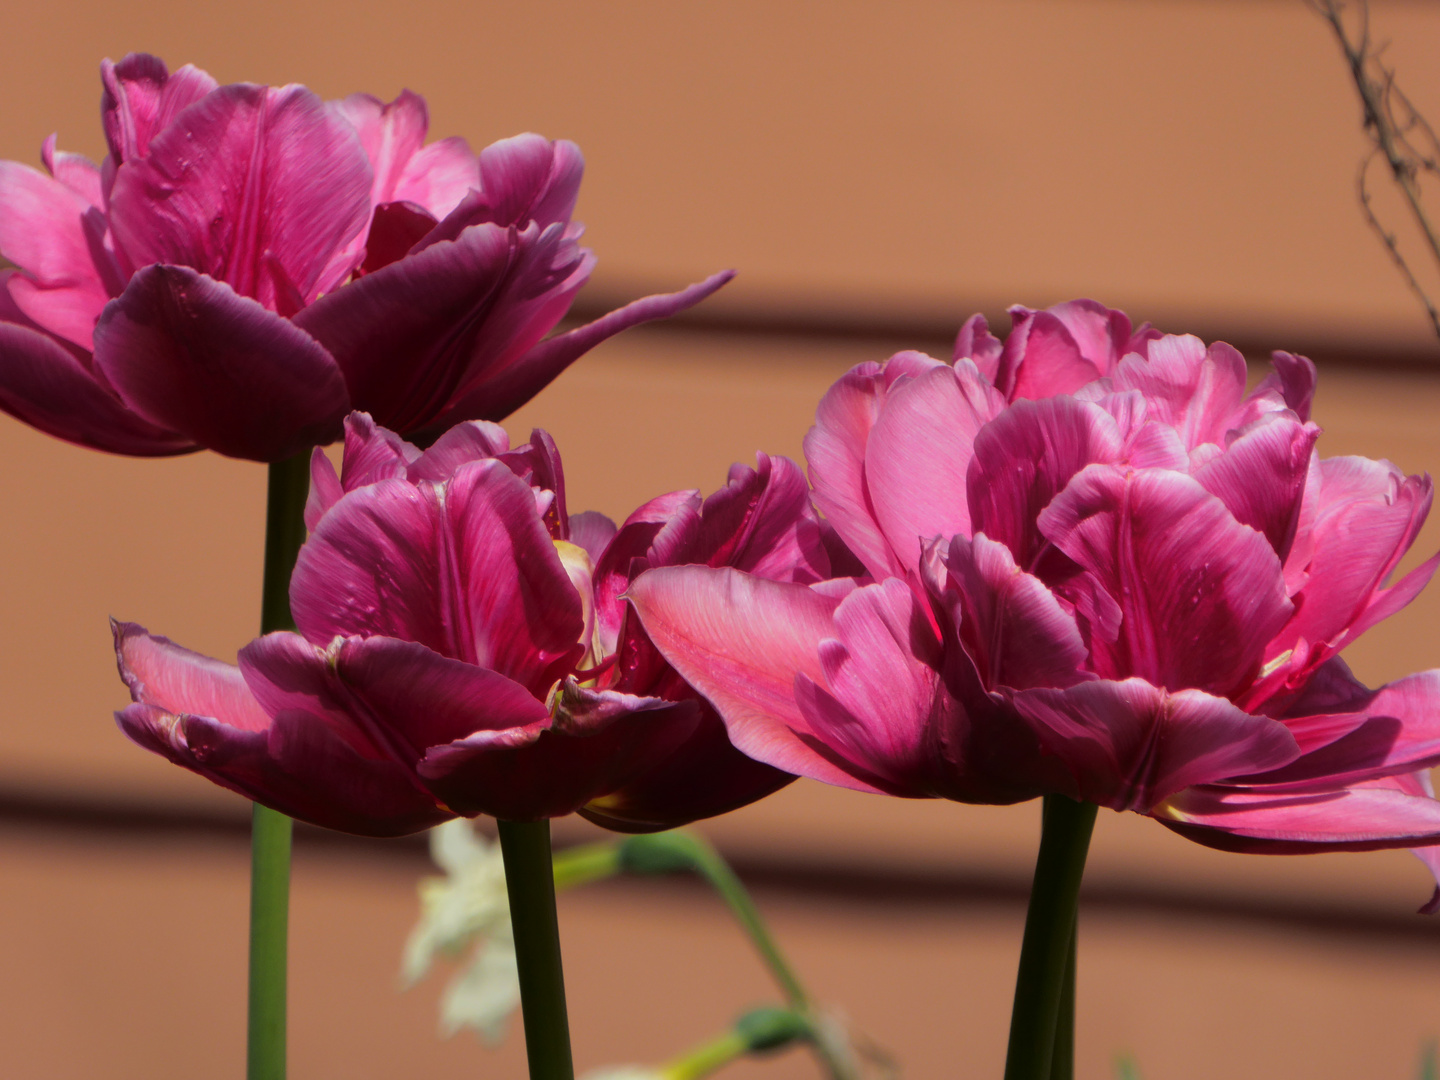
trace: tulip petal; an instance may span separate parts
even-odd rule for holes
[[[978,431],[1004,409],[1004,402],[973,365],[963,360],[953,368],[937,369],[892,389],[869,437],[865,458],[866,484],[874,516],[902,567],[917,567],[922,543],[930,538],[970,534],[971,522],[967,499],[967,475]]]
[[[239,668],[180,647],[167,638],[150,635],[141,625],[111,620],[118,669],[135,702],[156,707],[166,713],[208,716],[227,726],[250,732],[264,732],[270,725],[270,718],[247,688]]]
[[[95,363],[128,407],[150,422],[174,430],[221,454],[261,461],[277,461],[335,437],[349,405],[340,372],[327,352],[304,332],[221,283],[181,266],[150,266],[135,275],[123,295],[107,306],[96,329]]]
[[[405,168],[422,146],[429,126],[428,110],[424,98],[406,89],[393,102],[385,103],[370,94],[356,93],[328,105],[354,127],[372,168],[373,178],[370,199],[374,208],[401,198],[396,191]]]
[[[96,259],[110,265],[111,257],[103,248],[104,221],[86,199],[59,181],[16,162],[0,161],[0,255],[26,272],[9,279],[9,290],[13,300],[34,323],[86,349],[90,348],[95,322],[111,295]],[[105,268],[118,283],[113,265]]]
[[[1171,690],[1193,688],[1224,696],[1257,675],[1262,651],[1291,615],[1278,558],[1260,533],[1235,521],[1222,503],[1187,475],[1158,469],[1132,471],[1096,464],[1079,473],[1039,516],[1039,528],[1060,550],[1096,576],[1123,611],[1118,638],[1112,645],[1095,636],[1090,643],[1093,669],[1107,679],[1135,675]]]
[[[423,147],[410,159],[395,188],[395,198],[424,207],[438,222],[451,214],[468,194],[480,187],[478,158],[463,138],[449,137]]]
[[[1179,793],[1154,810],[1153,815],[1165,826],[1198,843],[1223,850],[1272,854],[1301,854],[1329,850],[1362,851],[1440,843],[1440,803],[1431,798],[1380,787],[1358,787],[1318,793],[1274,793],[1218,787],[1198,787]]]
[[[558,710],[554,725],[520,737],[480,733],[444,746],[433,747],[419,766],[420,773],[446,802],[467,813],[485,813],[506,820],[534,820],[565,815],[655,768],[692,733],[699,718],[698,701],[673,702],[612,692],[578,691],[568,710]],[[567,723],[578,721],[578,730],[567,730]],[[591,711],[593,716],[576,716]]]
[[[1144,393],[1152,417],[1177,429],[1188,451],[1206,442],[1224,446],[1228,430],[1245,394],[1246,370],[1244,359],[1234,348],[1220,341],[1207,348],[1201,340],[1191,335],[1166,335],[1149,342],[1146,359],[1135,355],[1122,360],[1112,375],[1117,390],[1139,390]]]
[[[389,761],[363,759],[330,730],[297,716],[280,715],[267,732],[255,732],[234,728],[207,716],[172,715],[156,707],[137,704],[115,714],[122,731],[138,744],[226,788],[280,812],[318,826],[366,836],[395,837],[421,831],[453,816],[413,781],[407,772]]]
[[[1047,541],[1036,523],[1037,516],[1079,471],[1091,464],[1119,461],[1122,451],[1122,434],[1112,415],[1099,405],[1064,396],[1033,401],[1018,401],[978,432],[960,496],[967,504],[970,529],[1008,547],[1018,565],[1032,572]]]
[[[958,630],[987,688],[1067,687],[1088,677],[1082,667],[1088,654],[1075,619],[1037,578],[1020,570],[1008,549],[981,533],[972,540],[956,536],[949,547],[948,570],[963,595],[963,618]]]
[[[1069,394],[1109,373],[1126,350],[1131,338],[1131,324],[1124,312],[1108,309],[1094,301],[1082,299],[1059,304],[1047,310],[1035,311],[1019,306],[1011,307],[1012,326],[998,364],[994,385],[1010,400]]]
[[[430,430],[467,419],[501,420],[528,402],[579,357],[606,340],[627,329],[648,322],[669,318],[705,299],[733,278],[734,271],[726,270],[673,294],[658,294],[638,299],[589,323],[548,338],[504,366],[494,365],[495,375],[473,376],[473,385],[459,393],[445,412],[430,426]],[[585,264],[583,274],[588,277],[590,266]]]
[[[1440,765],[1440,669],[1414,674],[1358,696],[1333,713],[1320,715],[1332,721],[1337,737],[1282,768],[1249,778],[1245,782],[1269,785],[1322,782],[1331,788]],[[1293,727],[1305,725],[1311,718],[1303,715],[1282,721]]]
[[[978,313],[966,320],[958,333],[952,353],[952,362],[964,359],[970,359],[985,378],[994,385],[997,377],[999,364],[1003,349],[1002,341],[989,332],[987,319]]]
[[[578,810],[581,817],[612,830],[627,833],[660,831],[726,813],[764,797],[793,782],[797,777],[744,755],[730,741],[723,722],[707,702],[696,701],[702,718],[689,738],[658,765],[614,791],[592,800]]]
[[[163,130],[187,107],[218,88],[218,83],[205,72],[188,64],[171,74],[160,58],[142,53],[131,53],[118,64],[102,61],[101,75],[104,92],[102,96],[102,120],[110,152],[116,164],[147,154],[152,139]]]
[[[1291,549],[1298,527],[1309,466],[1320,428],[1274,412],[1251,425],[1220,454],[1195,471],[1193,475],[1205,489],[1220,498],[1237,521],[1262,533],[1283,563]]]
[[[449,483],[445,504],[472,643],[469,661],[494,669],[542,694],[578,656],[584,621],[581,601],[536,510],[533,490],[498,461],[488,460],[465,466]]]
[[[879,790],[851,776],[816,749],[815,733],[795,700],[795,684],[799,674],[823,684],[824,676],[819,656],[819,642],[834,635],[833,614],[840,601],[803,585],[772,582],[731,569],[688,566],[654,568],[638,576],[627,593],[650,639],[679,674],[717,708],[736,747],[750,756],[788,772],[863,790]]]
[[[93,376],[70,351],[38,331],[7,322],[0,322],[0,409],[53,436],[94,449],[136,456],[169,456],[193,451],[199,448],[191,439],[148,423],[131,411]]]
[[[758,453],[756,469],[737,464],[731,467],[727,485],[707,498],[701,508],[700,527],[686,561],[718,566],[727,565],[772,580],[809,584],[831,577],[828,555],[822,542],[818,520],[811,507],[808,486],[799,467],[787,458]]]
[[[1298,755],[1296,742],[1282,723],[1266,717],[1249,715],[1225,700],[1192,689],[1170,694],[1140,679],[1104,680],[1081,683],[1064,690],[1040,688],[1013,694],[1014,706],[1040,737],[1042,746],[1065,762],[1075,782],[1071,797],[1116,809],[1146,812],[1166,798],[1188,787],[1284,764]]]
[[[556,222],[570,222],[585,167],[579,147],[568,140],[550,141],[539,135],[528,133],[498,141],[479,153],[480,186],[486,209],[485,220],[507,225],[522,225],[533,219],[543,227]]]
[[[466,229],[454,242],[438,243],[347,284],[301,311],[294,322],[316,337],[338,361],[356,406],[373,414],[378,422],[405,434],[426,427],[476,380],[506,367],[533,346],[559,319],[590,270],[582,251],[562,238],[559,225],[543,235],[533,227],[521,233],[488,224]],[[501,419],[506,413],[495,415],[455,415],[453,419]]]
[[[1406,477],[1392,464],[1355,457],[1338,457],[1320,461],[1321,481],[1313,525],[1305,542],[1313,551],[1295,615],[1273,648],[1276,653],[1292,646],[1297,639],[1318,643],[1321,660],[1355,639],[1366,628],[1409,602],[1435,571],[1433,559],[1387,590],[1380,588],[1411,545],[1430,509],[1433,493],[1429,477]]]
[[[354,128],[306,88],[296,85],[280,88],[236,84],[220,88],[187,108],[153,139],[146,157],[127,160],[119,167],[110,199],[111,222],[118,242],[136,266],[158,263],[184,265],[231,285],[235,291],[287,316],[311,300],[333,255],[360,234],[370,219],[371,168]]]
[[[816,504],[840,537],[876,578],[905,574],[906,568],[899,563],[875,520],[866,478],[866,455],[870,436],[892,387],[901,379],[914,378],[945,365],[918,352],[903,352],[891,357],[883,366],[872,363],[859,364],[830,387],[817,407],[815,424],[805,436],[804,447]]]

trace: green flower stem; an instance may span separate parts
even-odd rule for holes
[[[719,894],[752,942],[791,1006],[800,1010],[808,1009],[808,994],[779,949],[745,888],[733,871],[712,845],[699,834],[678,830],[670,832],[629,837],[621,845],[621,868],[627,871],[642,874],[656,874],[688,869],[699,873]]]
[[[1013,1009],[1004,1080],[1052,1080],[1052,1063],[1067,970],[1074,974],[1070,961],[1072,944],[1075,940],[1079,890],[1097,809],[1096,805],[1076,802],[1058,794],[1044,798],[1042,833],[1023,938]]]
[[[780,1049],[800,1040],[813,1041],[814,1035],[810,1022],[805,1015],[791,1009],[763,1007],[744,1014],[729,1031],[668,1062],[655,1071],[666,1080],[699,1080],[750,1053],[763,1053]]]
[[[288,914],[292,821],[284,815],[255,803],[253,808],[247,1054],[247,1080],[284,1080],[286,1075]],[[293,628],[288,599],[289,580],[305,534],[303,513],[309,485],[308,452],[269,466],[261,624],[262,633]]]
[[[549,821],[533,822],[498,822],[518,967],[522,1011],[530,1080],[574,1080],[555,896],[555,873],[552,859]]]
[[[1060,1003],[1056,1022],[1055,1037],[1050,1074],[1051,1080],[1074,1080],[1074,1051],[1077,953],[1078,931],[1072,930],[1066,970],[1062,983]]]

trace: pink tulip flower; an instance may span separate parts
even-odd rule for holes
[[[1308,359],[1277,352],[1274,372],[1247,394],[1245,361],[1232,347],[1146,330],[1088,300],[1039,312],[1015,309],[1016,325],[1002,347],[977,316],[961,331],[953,364],[910,352],[851,370],[826,393],[805,445],[817,505],[869,574],[811,585],[766,580],[728,568],[672,567],[647,571],[628,590],[649,636],[672,666],[719,709],[735,745],[761,762],[837,785],[897,795],[1004,804],[1050,793],[1150,815],[1198,842],[1246,851],[1291,852],[1423,845],[1432,868],[1440,839],[1440,805],[1413,777],[1440,760],[1440,670],[1418,674],[1373,691],[1357,683],[1337,654],[1347,643],[1412,600],[1435,571],[1439,556],[1387,585],[1431,507],[1432,481],[1365,458],[1319,459],[1309,415],[1316,374]]]
[[[463,419],[501,419],[528,400],[585,351],[628,326],[677,313],[728,281],[727,272],[676,294],[641,299],[583,327],[547,338],[591,273],[595,257],[578,243],[582,228],[570,221],[584,165],[575,144],[522,134],[474,154],[461,138],[424,145],[429,119],[423,98],[407,91],[389,105],[363,94],[327,104],[303,86],[218,85],[208,74],[188,65],[173,73],[151,55],[102,64],[102,115],[109,153],[100,166],[45,141],[42,172],[14,162],[0,162],[0,254],[18,269],[0,270],[0,409],[63,440],[118,453],[155,457],[206,448],[237,457],[273,462],[336,437],[349,410],[363,408],[396,430],[428,437]]]
[[[662,661],[620,599],[635,574],[650,566],[695,559],[804,585],[832,574],[824,535],[797,465],[761,455],[756,468],[734,467],[727,487],[703,501],[696,492],[676,492],[646,504],[619,528],[598,513],[568,515],[560,457],[544,431],[512,449],[503,429],[483,421],[458,425],[424,452],[358,413],[348,420],[341,473],[316,450],[306,517],[311,531],[291,581],[291,607],[299,633],[270,633],[242,649],[236,666],[199,656],[132,624],[115,625],[116,656],[135,703],[116,715],[122,730],[142,746],[274,809],[324,826],[371,835],[405,834],[458,814],[533,821],[582,809],[595,820],[633,831],[675,824],[759,798],[794,778],[734,751],[715,712]]]

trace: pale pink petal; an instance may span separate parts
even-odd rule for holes
[[[1002,342],[989,331],[987,321],[982,314],[977,313],[966,320],[958,333],[952,354],[952,362],[964,359],[970,359],[985,378],[994,384],[997,377],[999,363],[1003,348]]]
[[[57,180],[19,163],[0,161],[0,254],[25,272],[8,280],[11,299],[38,325],[88,350],[96,319],[111,295],[97,262],[111,259],[103,246],[104,221],[86,199]]]
[[[637,578],[627,593],[653,643],[683,678],[710,700],[725,721],[732,743],[750,756],[784,770],[845,786],[868,787],[817,751],[815,734],[794,698],[797,675],[823,684],[824,676],[819,656],[819,642],[834,635],[833,614],[840,601],[802,585],[772,582],[728,568],[684,567],[653,568]]]
[[[404,170],[423,145],[429,123],[428,111],[424,98],[406,89],[392,102],[384,103],[372,95],[360,93],[329,103],[329,107],[354,126],[373,170],[373,181],[370,198],[373,207],[404,198],[396,193]]]
[[[1150,416],[1177,429],[1188,450],[1208,442],[1224,445],[1230,422],[1245,393],[1246,367],[1243,357],[1229,345],[1218,342],[1208,347],[1193,335],[1167,335],[1148,342],[1147,359],[1135,355],[1124,359],[1115,370],[1113,381],[1117,390],[1140,390],[1146,397]]]
[[[1122,433],[1110,412],[1098,405],[1065,397],[1017,402],[980,430],[958,497],[968,504],[969,528],[1007,546],[1020,566],[1031,571],[1048,542],[1036,524],[1036,516],[1074,476],[1089,464],[1119,461],[1123,450]]]
[[[1093,574],[1120,606],[1123,616],[1115,644],[1092,639],[1092,667],[1103,676],[1116,679],[1135,674],[1169,690],[1196,688],[1225,697],[1257,675],[1263,650],[1291,615],[1279,560],[1262,535],[1235,521],[1223,504],[1187,475],[1166,470],[1129,471],[1097,464],[1078,474],[1038,517],[1042,533],[1067,555]]]
[[[1282,562],[1287,558],[1298,528],[1309,467],[1319,428],[1284,414],[1272,413],[1249,426],[1220,454],[1192,474],[1206,490],[1220,498],[1238,522],[1262,532]]]
[[[981,428],[1004,409],[1004,401],[971,364],[963,360],[953,368],[936,369],[892,389],[870,435],[865,454],[865,481],[875,518],[903,568],[917,566],[922,543],[936,536],[970,535],[971,522],[967,499],[967,473],[974,450],[974,441]]]
[[[140,625],[112,620],[111,625],[119,671],[135,702],[153,706],[169,714],[192,714],[210,717],[230,727],[253,732],[265,731],[270,725],[270,718],[251,694],[237,666],[207,657],[176,645],[167,638],[151,635]]]
[[[424,147],[413,156],[400,177],[395,189],[394,197],[423,207],[438,221],[449,215],[469,193],[480,187],[479,161],[464,138],[448,137]]]
[[[52,133],[42,144],[41,156],[42,162],[51,176],[80,197],[90,206],[103,211],[104,205],[100,169],[93,161],[81,154],[57,150],[57,135]]]
[[[906,568],[899,563],[876,522],[866,481],[866,455],[869,438],[891,389],[899,380],[913,378],[945,365],[921,353],[899,353],[882,365],[871,363],[860,364],[832,385],[816,408],[816,423],[805,436],[804,447],[816,504],[844,542],[877,578],[905,573]]]
[[[1063,303],[1041,312],[1018,306],[1011,307],[1012,327],[999,360],[994,385],[1010,400],[1069,394],[1109,373],[1124,353],[1131,338],[1131,323],[1123,312],[1112,310],[1089,299]]]
[[[1223,850],[1278,854],[1301,854],[1329,850],[1370,850],[1440,843],[1440,802],[1428,797],[1380,787],[1358,787],[1318,793],[1281,793],[1220,787],[1198,787],[1177,794],[1151,812],[1159,821],[1190,839]]]

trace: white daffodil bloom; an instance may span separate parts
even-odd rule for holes
[[[501,847],[478,835],[467,820],[456,819],[434,828],[430,834],[431,854],[446,876],[425,878],[420,882],[421,917],[407,941],[402,966],[402,985],[412,986],[427,974],[437,954],[456,959],[473,946],[470,962],[450,983],[442,996],[440,1030],[446,1038],[465,1026],[472,1028],[487,1042],[494,1043],[504,1039],[508,1018],[519,1003],[519,983]]]

